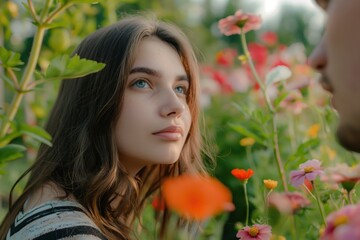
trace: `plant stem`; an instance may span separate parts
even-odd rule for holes
[[[243,183],[244,191],[245,198],[246,208],[246,221],[245,226],[248,226],[249,214],[249,203],[247,193],[247,182],[245,182]]]
[[[0,114],[4,113],[5,103],[5,94],[4,90],[5,86],[4,81],[0,81]],[[0,26],[0,46],[4,46],[4,33],[3,28],[4,27]],[[2,74],[4,70],[0,65],[0,74]]]
[[[312,198],[316,200],[316,198],[307,187],[304,183],[303,186],[307,192]]]
[[[43,23],[45,18],[48,14],[53,1],[54,0],[47,0],[45,3],[44,7],[41,13],[40,20],[41,25]]]
[[[284,190],[284,191],[288,191],[287,183],[286,180],[285,173],[281,158],[280,153],[278,141],[278,135],[276,123],[276,116],[274,113],[272,118],[273,135],[274,151],[275,153],[277,166],[278,168],[279,174],[281,178],[282,183]]]
[[[71,5],[71,3],[65,4],[58,9],[53,12],[49,17],[47,17],[51,6],[54,0],[46,0],[45,5],[40,18],[36,33],[35,34],[29,58],[27,65],[20,81],[18,90],[13,99],[9,108],[8,117],[3,122],[0,128],[0,138],[6,135],[12,121],[13,121],[18,110],[22,99],[25,93],[31,90],[28,85],[35,70],[38,60],[45,32],[49,23],[55,18],[57,14]],[[27,3],[32,4],[30,0]],[[37,16],[32,14],[32,16],[35,17]],[[36,11],[33,9],[31,11]],[[38,19],[33,19],[36,21]]]
[[[266,89],[264,84],[257,73],[251,56],[248,49],[246,40],[245,33],[241,32],[241,40],[245,55],[249,64],[251,71],[254,76],[256,81],[259,85],[262,92],[264,96],[266,101],[265,101],[269,111],[272,116],[273,139],[274,149],[278,170],[282,183],[283,187],[285,191],[288,191],[288,189],[286,181],[285,173],[280,154],[278,142],[278,136],[276,122],[276,113],[272,105],[268,95],[266,92]]]
[[[37,15],[36,12],[35,8],[33,4],[32,0],[28,0],[28,8],[29,6],[30,13],[32,17],[36,23],[39,23],[39,20]]]
[[[352,198],[351,195],[351,191],[347,191],[347,195],[349,204],[353,204]]]
[[[260,78],[257,72],[251,56],[247,46],[246,38],[244,33],[241,33],[241,40],[245,55],[249,64],[251,71],[254,76],[256,81],[259,85],[262,92],[264,96],[266,101],[265,101],[268,108],[271,113],[274,113],[275,111],[272,105],[268,95],[266,92],[266,88],[263,82]]]
[[[70,3],[67,3],[61,6],[52,12],[44,22],[45,27],[48,24],[61,12],[72,5],[74,3],[68,2]]]
[[[269,219],[269,203],[268,205],[270,194],[272,193],[273,189],[271,189],[266,193],[265,194],[265,205],[264,203],[265,207],[265,211],[266,223],[268,223]]]
[[[326,227],[326,222],[324,213],[321,202],[320,201],[320,200],[317,189],[315,185],[314,181],[311,181],[314,191],[317,202],[318,207],[324,224]]]
[[[246,156],[252,169],[255,170],[256,170],[256,167],[255,162],[252,156],[251,147],[252,146],[247,146],[245,147],[246,151]]]
[[[25,88],[30,80],[35,69],[38,59],[43,39],[44,38],[45,28],[41,26],[39,26],[35,34],[31,51],[28,63],[26,67],[20,83],[20,87],[14,97],[11,104],[9,109],[8,118],[3,123],[0,130],[0,137],[4,137],[10,127],[10,123],[14,118],[19,108],[22,99],[25,93],[29,89],[25,89]]]
[[[15,88],[18,89],[19,89],[19,84],[16,76],[13,70],[11,69],[13,68],[9,68],[5,69],[7,70],[9,76],[13,83]]]
[[[296,229],[295,216],[293,215],[290,216],[291,220],[291,226],[292,224],[291,229],[292,239],[296,239]]]

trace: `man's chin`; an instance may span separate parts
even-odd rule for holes
[[[340,124],[337,130],[337,138],[339,142],[342,146],[348,150],[360,153],[360,129],[355,128],[347,125],[345,126],[341,124]]]

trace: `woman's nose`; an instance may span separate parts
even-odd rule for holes
[[[183,100],[173,91],[165,93],[164,92],[164,96],[162,100],[163,102],[160,111],[161,116],[166,117],[177,117],[181,116],[181,115],[185,109],[185,104]]]
[[[327,64],[326,47],[325,49],[324,39],[322,39],[318,45],[315,48],[311,54],[308,61],[309,65],[320,72],[324,70]]]

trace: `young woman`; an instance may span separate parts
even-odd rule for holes
[[[205,173],[205,168],[201,159],[202,146],[198,123],[198,65],[192,49],[186,37],[178,28],[160,21],[138,17],[128,17],[113,25],[98,30],[83,40],[75,52],[81,57],[105,63],[106,67],[102,71],[77,79],[63,81],[57,100],[50,115],[46,128],[53,138],[53,147],[41,146],[35,163],[24,175],[31,173],[24,192],[12,205],[1,226],[0,239],[133,239],[132,223],[140,217],[142,208],[147,198],[160,187],[161,181],[164,177],[180,175],[185,172]],[[164,231],[169,212],[165,209],[160,225]]]

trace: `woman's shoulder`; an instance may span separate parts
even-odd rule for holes
[[[55,201],[50,201],[37,206],[25,212],[20,211],[10,228],[7,235],[7,240],[30,240],[35,239],[40,240],[71,239],[75,240],[82,239],[98,240],[99,239],[106,239],[92,220],[87,216],[83,207],[77,202],[66,200],[53,200]]]

